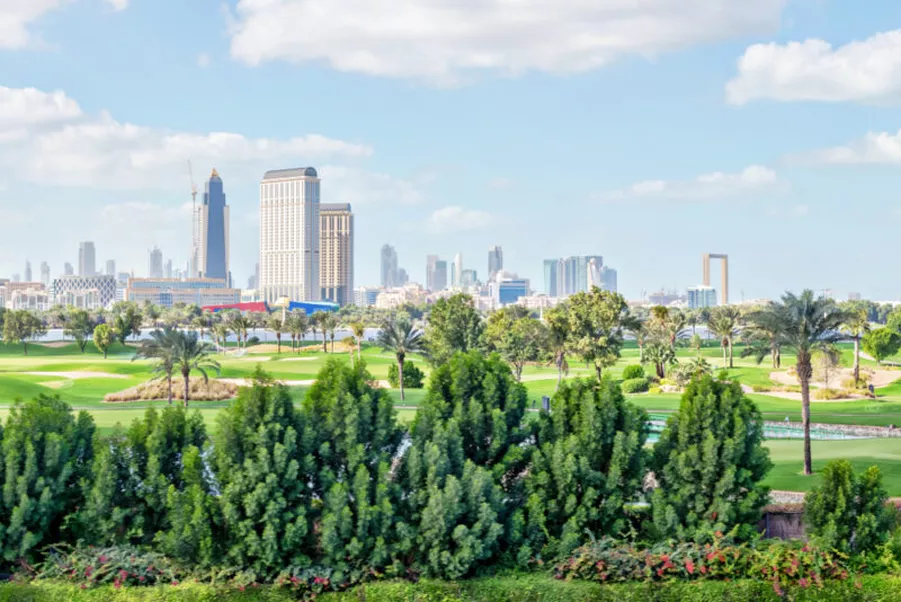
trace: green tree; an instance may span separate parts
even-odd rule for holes
[[[3,559],[8,562],[32,559],[39,548],[47,544],[74,540],[67,524],[66,518],[73,514],[82,501],[80,482],[88,478],[92,459],[94,423],[86,411],[74,416],[69,406],[58,398],[42,395],[27,402],[18,401],[11,410],[6,427],[2,432],[2,469],[0,475],[2,486],[2,502],[0,506],[0,540]]]
[[[623,297],[617,293],[605,291],[595,287],[589,292],[581,292],[571,296],[567,301],[570,331],[570,342],[572,351],[581,357],[585,362],[594,364],[597,379],[601,380],[603,368],[613,366],[619,358],[624,342],[624,332],[634,326],[634,320]]]
[[[349,330],[350,329],[355,340],[357,353],[357,360],[362,362],[361,353],[361,345],[365,332],[365,323],[359,320],[348,323]]]
[[[644,355],[644,361],[654,365],[655,371],[658,378],[662,379],[666,377],[666,367],[676,363],[676,351],[666,341],[655,341],[646,347]]]
[[[142,341],[133,359],[148,359],[154,361],[153,373],[155,378],[163,378],[167,379],[168,403],[172,406],[173,392],[173,375],[175,368],[175,360],[176,352],[179,342],[180,332],[168,326],[164,330],[156,329],[150,333],[150,338]]]
[[[242,340],[246,349],[249,334],[249,330],[253,327],[253,323],[250,318],[238,311],[236,311],[228,317],[228,324],[230,328],[235,334],[238,340],[239,346]],[[278,335],[279,343],[279,353],[281,340],[279,331]]]
[[[527,501],[525,508],[525,542],[519,560],[531,560],[534,556],[551,559],[566,555],[585,541],[585,534],[619,536],[626,526],[623,505],[634,500],[641,490],[646,465],[643,447],[647,437],[645,412],[626,401],[618,386],[608,377],[602,383],[592,380],[578,380],[565,383],[552,399],[550,413],[541,411],[535,441],[535,449],[525,482]]]
[[[473,299],[467,295],[460,293],[447,298],[439,299],[433,306],[430,313],[426,330],[426,342],[431,362],[436,365],[447,362],[454,353],[479,349],[484,326],[481,317],[475,308]]]
[[[328,327],[327,318],[328,312],[324,311],[315,311],[311,317],[311,323],[314,334],[314,336],[317,329],[321,332],[322,336],[323,353],[328,353],[327,341]]]
[[[547,330],[547,335],[545,339],[546,350],[550,358],[551,363],[556,367],[558,373],[555,391],[559,390],[564,374],[568,374],[569,368],[567,360],[567,352],[569,348],[569,320],[566,304],[561,304],[546,312],[544,318]]]
[[[526,363],[537,361],[546,345],[547,329],[541,322],[531,317],[518,306],[513,306],[493,312],[489,317],[483,335],[487,349],[496,352],[512,366],[516,380],[520,382],[523,369]]]
[[[425,374],[410,360],[405,360],[403,365],[404,389],[423,389],[425,382]],[[389,366],[387,379],[392,388],[400,388],[400,375],[397,363],[393,363]]]
[[[870,328],[870,323],[864,308],[857,306],[853,306],[847,309],[847,319],[843,326],[843,331],[854,341],[854,362],[852,370],[852,375],[856,384],[860,382],[860,348],[861,338],[869,332]]]
[[[3,333],[3,338],[7,344],[14,344],[23,343],[23,354],[27,356],[27,344],[29,340],[42,336],[46,333],[46,328],[40,317],[33,313],[27,310],[17,310],[13,311],[8,311],[4,314]]]
[[[331,348],[333,354],[335,351],[335,338],[337,329],[340,327],[340,322],[338,316],[333,312],[327,312],[323,319],[322,327],[324,328],[324,333],[327,332],[331,342]]]
[[[333,358],[326,363],[304,400],[304,416],[314,433],[315,441],[312,450],[317,471],[313,479],[315,497],[324,501],[321,518],[321,562],[337,571],[331,579],[339,583],[349,579],[357,581],[373,569],[379,570],[389,565],[395,552],[397,509],[400,491],[390,475],[392,462],[399,450],[404,431],[398,426],[392,400],[386,391],[371,387],[372,377],[360,363],[354,367]]]
[[[286,327],[291,336],[292,342],[292,351],[295,351],[295,342],[303,341],[304,338],[309,329],[309,321],[305,312],[301,310],[294,310],[289,313],[287,319]]]
[[[767,503],[769,490],[761,484],[771,466],[767,450],[763,445],[763,421],[757,408],[742,392],[739,384],[719,381],[709,376],[701,376],[690,383],[684,392],[678,412],[670,417],[653,451],[652,467],[659,485],[652,497],[654,523],[663,535],[683,539],[710,537],[715,531],[732,532],[739,538],[749,538],[755,531],[761,508]]]
[[[242,388],[236,401],[220,412],[214,438],[212,463],[221,494],[222,519],[227,527],[224,560],[232,566],[245,567],[261,577],[270,577],[283,570],[309,565],[316,544],[313,528],[313,497],[308,485],[316,475],[310,439],[303,416],[296,410],[288,388],[276,383],[258,368],[254,375],[254,386]]]
[[[111,328],[106,324],[100,324],[95,327],[93,334],[93,340],[95,347],[103,353],[104,359],[107,359],[108,350],[115,340],[115,336]]]
[[[212,358],[214,348],[208,343],[199,341],[197,333],[193,331],[187,332],[176,331],[177,335],[174,339],[175,347],[173,361],[174,369],[180,372],[184,383],[184,408],[188,407],[190,396],[190,374],[194,371],[199,372],[205,381],[209,381],[207,371],[215,371],[218,376],[220,372],[220,364]]]
[[[398,477],[403,491],[409,492],[403,501],[403,523],[398,525],[399,549],[408,563],[418,560],[425,575],[449,578],[463,577],[481,564],[489,562],[514,544],[521,535],[523,491],[520,477],[527,468],[527,449],[522,445],[531,435],[530,427],[523,424],[527,405],[526,390],[513,377],[509,368],[496,354],[486,358],[477,352],[456,355],[432,372],[426,397],[411,428],[411,443],[402,460]]]
[[[887,539],[892,529],[893,517],[888,505],[888,499],[878,467],[872,466],[858,478],[848,460],[833,460],[823,468],[821,485],[813,488],[805,498],[804,518],[808,526],[809,534],[823,546],[845,552],[864,552],[873,550]]]
[[[268,319],[266,325],[269,330],[272,330],[276,337],[277,341],[277,353],[281,354],[281,344],[282,334],[289,330],[287,324],[283,321],[282,316],[278,313],[272,313]]]
[[[94,330],[95,324],[89,313],[83,309],[75,308],[70,308],[67,313],[63,335],[73,337],[81,352],[84,353],[88,341],[92,336]]]
[[[735,340],[738,335],[741,322],[741,315],[740,311],[737,307],[728,305],[715,307],[711,309],[707,321],[708,330],[720,340],[723,351],[724,368],[733,368],[733,347]]]
[[[876,360],[880,365],[883,360],[898,353],[901,343],[901,336],[895,331],[888,327],[883,327],[867,332],[862,338],[862,344],[864,351]]]
[[[167,524],[167,501],[169,488],[183,489],[182,459],[188,447],[203,446],[206,436],[203,418],[197,413],[190,415],[181,408],[167,407],[160,412],[151,407],[147,409],[143,418],[134,420],[126,432],[118,432],[97,448],[92,470],[93,478],[86,484],[85,501],[79,512],[78,519],[83,539],[94,545],[113,545],[122,543],[149,544]]]
[[[398,370],[401,401],[405,401],[403,367],[407,355],[413,353],[422,353],[425,349],[425,342],[422,331],[414,327],[408,319],[403,317],[395,319],[390,319],[383,323],[377,339],[378,344],[382,346],[383,350],[394,353]]]
[[[748,323],[758,326],[763,324],[777,335],[777,343],[780,349],[789,349],[794,351],[797,358],[796,369],[801,388],[802,404],[802,420],[804,428],[804,475],[812,475],[812,460],[810,442],[810,380],[813,372],[812,359],[814,352],[828,351],[844,338],[839,329],[847,320],[847,313],[838,308],[834,301],[823,297],[816,298],[811,290],[806,290],[799,296],[787,292],[779,302],[773,303],[748,315]],[[767,354],[758,353],[756,359],[759,364]]]

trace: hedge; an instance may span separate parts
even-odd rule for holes
[[[316,599],[320,602],[635,602],[782,602],[788,600],[799,602],[817,601],[832,602],[887,602],[901,599],[901,579],[887,576],[864,576],[860,581],[830,582],[823,587],[791,588],[780,597],[766,581],[705,582],[652,584],[601,585],[593,583],[558,580],[538,575],[488,578],[456,582],[431,581],[409,582],[382,582],[359,587],[347,592],[321,595]],[[83,590],[68,584],[42,582],[34,584],[0,586],[0,602],[286,602],[293,599],[289,592],[266,587],[250,588],[243,592],[199,584],[117,589],[110,587]]]

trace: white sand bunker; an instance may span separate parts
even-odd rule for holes
[[[239,386],[253,386],[253,379],[229,378],[224,379],[216,379],[222,382],[232,384]],[[314,384],[316,380],[278,380],[275,382],[289,386],[309,386]]]
[[[25,375],[46,376],[51,376],[73,380],[97,378],[105,378],[126,379],[130,377],[126,375],[101,372],[77,371],[71,371],[69,372],[26,372],[20,373]]]
[[[293,361],[314,361],[319,358],[315,357],[292,357],[290,358],[281,358],[280,361],[286,361],[284,362]]]

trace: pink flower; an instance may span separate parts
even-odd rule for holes
[[[688,573],[691,575],[694,573],[695,566],[691,559],[687,559],[685,563],[685,567]]]
[[[109,559],[107,556],[103,555],[102,554],[99,558],[99,562],[104,563],[106,563]]]
[[[802,578],[799,580],[799,584],[802,588],[806,588],[809,584],[808,580],[806,578]]]

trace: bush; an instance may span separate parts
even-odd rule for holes
[[[887,539],[893,518],[891,510],[886,504],[888,500],[878,467],[872,466],[858,477],[847,460],[837,460],[829,463],[823,468],[821,485],[811,490],[805,498],[805,521],[809,528],[808,533],[824,546],[842,551],[862,552],[872,550]]]
[[[148,552],[129,546],[98,548],[73,548],[65,546],[55,546],[50,551],[46,559],[38,568],[37,579],[68,581],[81,585],[91,586],[110,585],[117,589],[123,586],[148,586],[178,582],[177,571],[166,557],[156,553]]]
[[[628,380],[644,378],[645,376],[645,372],[642,365],[629,365],[624,368],[622,375],[622,380]]]
[[[634,378],[622,382],[621,386],[623,393],[630,394],[647,392],[649,388],[649,382],[647,378]]]
[[[660,387],[658,386],[653,386],[655,387],[650,387],[648,390],[649,394],[656,395],[660,394],[662,391]]]
[[[763,393],[772,391],[772,387],[771,386],[759,385],[752,385],[752,391],[756,393]]]
[[[841,399],[845,397],[845,392],[836,389],[826,388],[817,388],[814,392],[813,398],[816,400],[832,400]]]
[[[404,363],[404,368],[403,372],[405,389],[420,389],[424,387],[425,377],[424,372],[414,365],[413,361],[407,360]],[[399,379],[398,367],[396,363],[392,363],[389,367],[388,372],[388,381],[392,388],[399,388],[400,384]]]
[[[206,381],[201,377],[193,377],[189,379],[190,401],[217,401],[233,399],[237,396],[238,386],[232,383],[211,379]],[[107,394],[103,399],[107,402],[125,402],[168,399],[168,382],[163,379],[155,379],[120,392]],[[173,400],[184,400],[184,382],[179,378],[174,378],[172,385]]]

